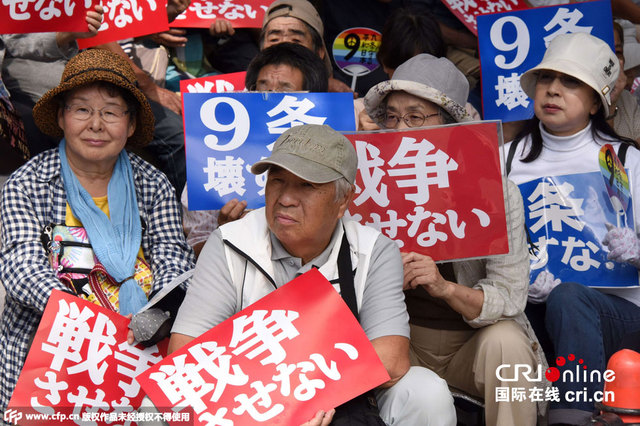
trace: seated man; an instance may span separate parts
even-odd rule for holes
[[[267,294],[315,266],[330,280],[339,279],[337,256],[342,244],[349,244],[352,270],[360,323],[392,379],[375,390],[381,417],[388,425],[455,425],[453,401],[445,382],[434,373],[422,367],[410,367],[408,318],[402,291],[402,261],[396,244],[373,229],[342,218],[353,195],[357,164],[356,152],[347,138],[327,126],[305,125],[291,128],[277,139],[271,156],[254,164],[251,170],[254,174],[268,173],[265,191],[266,207],[251,211],[242,219],[223,225],[214,232],[203,248],[194,276],[173,328],[169,351],[173,352]],[[338,407],[336,417],[342,415]]]
[[[264,91],[293,92],[297,91],[324,92],[328,90],[327,71],[319,57],[303,46],[286,42],[271,46],[259,52],[249,65],[245,79],[245,87],[252,91]],[[183,224],[188,243],[193,247],[194,251],[198,255],[209,236],[218,226],[239,218],[244,214],[247,202],[234,199],[229,201],[219,210],[211,210],[189,211],[188,206],[188,198],[186,185],[181,198],[183,210]]]

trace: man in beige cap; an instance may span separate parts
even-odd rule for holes
[[[445,382],[428,369],[410,366],[408,315],[404,303],[402,261],[396,244],[374,229],[343,218],[353,194],[357,167],[356,153],[348,139],[328,126],[304,125],[291,128],[280,136],[274,146],[271,156],[254,164],[251,170],[255,175],[267,172],[265,192],[265,207],[250,212],[241,219],[223,225],[214,232],[203,248],[192,281],[173,328],[169,351],[175,351],[200,335],[299,275],[315,267],[330,281],[339,283],[340,293],[353,311],[391,377],[390,381],[375,389],[375,396],[380,409],[380,416],[388,425],[455,425],[453,401]],[[338,407],[335,417],[345,416],[345,411]],[[337,266],[346,262],[348,268]]]
[[[278,43],[289,42],[303,45],[317,54],[324,62],[330,77],[332,73],[332,66],[330,56],[323,39],[324,27],[321,19],[313,4],[306,0],[276,0],[269,7],[265,14],[259,41],[260,50]],[[329,77],[329,92],[339,92],[352,91],[347,85],[340,81]]]

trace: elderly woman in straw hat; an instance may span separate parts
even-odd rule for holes
[[[45,94],[33,108],[34,121],[44,133],[61,139],[59,147],[40,154],[13,173],[3,188],[1,203],[2,238],[0,256],[0,280],[7,289],[6,305],[0,326],[0,377],[0,412],[6,407],[28,351],[30,337],[34,333],[51,292],[55,289],[70,292],[125,315],[134,314],[147,302],[149,295],[194,266],[194,256],[186,242],[181,228],[180,207],[165,175],[138,157],[125,151],[127,147],[143,146],[151,140],[154,124],[153,115],[146,99],[137,87],[134,72],[125,59],[106,50],[92,49],[80,53],[67,63],[59,85]],[[69,248],[68,244],[74,244],[77,249]]]
[[[526,364],[537,370],[537,363],[544,363],[542,352],[533,352],[539,345],[523,311],[527,300],[529,262],[524,225],[524,212],[520,193],[513,183],[507,182],[507,197],[506,203],[510,253],[499,257],[436,264],[437,259],[418,253],[402,253],[406,303],[410,315],[411,335],[411,363],[432,369],[447,381],[450,386],[484,399],[487,425],[504,424],[534,425],[538,414],[534,401],[496,402],[496,388],[502,386],[519,387],[527,390],[534,385],[521,378],[515,382],[503,383],[496,376],[496,369],[503,364]],[[369,91],[364,100],[367,112],[383,129],[405,129],[471,121],[464,107],[468,94],[467,78],[448,60],[421,53],[398,67],[391,80],[380,83]],[[473,141],[469,141],[469,149],[473,149]]]

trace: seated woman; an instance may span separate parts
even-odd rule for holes
[[[45,94],[34,107],[33,115],[36,123],[44,133],[62,139],[58,147],[44,152],[32,159],[12,174],[2,190],[0,221],[2,232],[0,259],[0,280],[7,289],[6,304],[0,327],[0,377],[0,412],[7,406],[28,351],[30,338],[35,332],[50,294],[55,289],[70,292],[125,315],[134,314],[147,302],[148,296],[194,266],[194,255],[184,238],[180,217],[180,206],[166,176],[133,154],[128,154],[124,148],[145,145],[151,140],[154,126],[153,114],[145,97],[137,88],[135,76],[126,59],[105,50],[91,49],[78,54],[67,63],[59,85]],[[60,246],[69,240],[84,241],[91,250],[81,264]],[[46,246],[40,241],[42,236],[49,242]],[[86,247],[74,254],[90,251]]]
[[[609,143],[628,172],[632,202],[640,199],[637,183],[640,178],[640,151],[635,148],[635,141],[619,135],[606,121],[613,111],[612,103],[621,63],[607,43],[588,33],[561,34],[550,43],[541,62],[520,76],[521,89],[534,101],[534,117],[526,123],[524,130],[512,143],[505,145],[509,178],[519,185],[544,178],[547,183],[559,176],[574,175],[575,181],[588,180],[588,174],[595,173],[600,184],[601,169],[597,160],[604,145]],[[578,269],[572,267],[570,274],[561,275],[558,266],[541,268],[530,288],[529,301],[540,304],[545,302],[539,335],[543,337],[546,327],[556,358],[575,354],[586,370],[604,372],[610,356],[620,349],[626,333],[640,330],[640,291],[637,287],[617,288],[609,284],[622,275],[625,264],[640,270],[640,243],[629,217],[627,227],[609,225],[601,247],[610,262],[599,270],[589,268],[583,275],[577,275]],[[550,403],[549,424],[582,425],[589,421],[594,410],[594,400],[591,396],[604,388],[602,377],[591,375],[589,380],[564,380],[565,372],[573,370],[575,363],[558,363],[558,370],[564,379],[553,383],[559,390],[560,400]],[[605,209],[595,196],[585,212],[577,214],[572,206],[569,217],[576,217],[579,224],[589,223],[577,238],[592,244],[586,230],[597,228],[597,224],[605,225]],[[560,247],[566,246],[559,233],[549,232],[546,237],[556,239]],[[542,244],[538,244],[540,252],[545,251],[550,259],[554,256]],[[539,201],[555,208],[548,195]],[[583,392],[588,398],[572,398],[577,392]],[[573,187],[562,200],[572,200]],[[636,213],[636,230],[640,224]],[[601,274],[605,267],[611,273]],[[532,322],[537,323],[535,315],[531,315]],[[592,189],[588,182],[583,186]],[[591,235],[601,238],[597,232]]]
[[[514,382],[501,381],[496,376],[496,369],[502,364],[526,364],[537,370],[538,364],[545,365],[536,337],[523,312],[526,304],[529,279],[529,260],[524,223],[523,203],[518,188],[508,180],[505,201],[510,253],[489,258],[436,264],[437,259],[413,252],[403,254],[405,299],[410,317],[411,336],[410,347],[411,364],[426,367],[438,373],[449,385],[484,399],[487,425],[515,424],[522,425],[535,425],[537,418],[536,403],[530,400],[497,402],[496,389],[500,387],[521,388],[528,394],[528,390],[537,384],[521,378]],[[464,107],[468,94],[467,78],[448,59],[420,53],[397,68],[391,80],[380,83],[369,90],[364,100],[367,113],[384,129],[403,129],[471,121]]]

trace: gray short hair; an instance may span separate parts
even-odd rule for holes
[[[334,199],[336,202],[340,201],[350,193],[353,190],[353,186],[346,178],[342,177],[335,181],[335,195]]]

